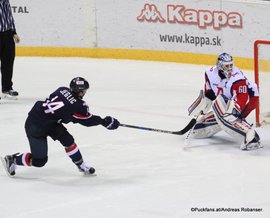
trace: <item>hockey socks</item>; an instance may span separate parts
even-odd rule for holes
[[[14,161],[16,165],[25,166],[31,166],[31,153],[21,153],[23,154],[18,154],[15,156],[14,157]]]
[[[75,143],[73,145],[67,148],[65,148],[65,150],[67,154],[76,165],[79,166],[83,163],[83,159],[79,149]]]
[[[93,174],[95,173],[95,169],[93,167],[89,166],[88,165],[84,163],[82,156],[76,144],[74,143],[73,145],[67,148],[65,148],[67,154],[77,166],[80,172],[82,172],[86,174]]]

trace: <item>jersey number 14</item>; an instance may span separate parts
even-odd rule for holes
[[[58,97],[59,96],[56,96],[50,100],[49,98],[44,104],[43,102],[43,107],[47,107],[48,108],[43,111],[46,113],[50,113],[54,114],[55,111],[64,106],[64,103],[61,101],[55,101]]]

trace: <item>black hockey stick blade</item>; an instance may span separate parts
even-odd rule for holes
[[[196,119],[194,117],[187,125],[186,127],[179,131],[171,131],[158,129],[146,127],[132,125],[126,124],[120,124],[120,126],[125,127],[139,129],[141,130],[152,131],[164,133],[180,135],[183,135],[191,129],[196,123]]]
[[[196,124],[197,120],[196,118],[192,118],[188,124],[185,126],[187,127],[185,127],[181,130],[177,132],[174,132],[174,134],[181,135],[183,135],[187,132],[192,129],[195,124]]]

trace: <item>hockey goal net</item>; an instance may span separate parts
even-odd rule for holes
[[[265,40],[256,40],[254,43],[254,65],[255,81],[257,84],[259,88],[260,95],[259,100],[259,104],[256,109],[256,125],[259,126],[266,124],[270,124],[270,39],[269,41]]]

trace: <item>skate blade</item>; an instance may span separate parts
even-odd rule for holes
[[[241,149],[244,151],[250,151],[260,149],[264,147],[263,145],[259,144],[260,145],[256,144],[258,145],[254,145],[246,146],[248,147]]]
[[[11,178],[14,177],[8,172],[6,162],[3,157],[0,157],[2,163],[7,175]]]
[[[87,173],[83,173],[83,176],[86,177],[94,177],[98,175],[96,173],[92,174]]]
[[[7,94],[2,94],[2,99],[13,100],[18,100],[18,96],[11,96]]]
[[[263,148],[263,146],[252,146],[254,147],[250,147],[247,149],[248,151],[255,150]]]

